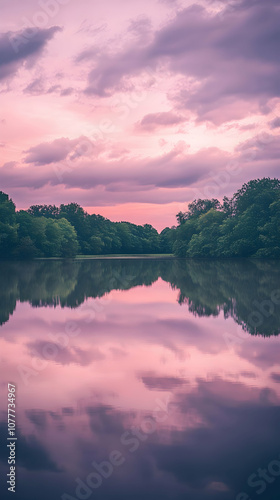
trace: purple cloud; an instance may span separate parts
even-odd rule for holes
[[[279,383],[280,383],[280,373],[272,373],[270,377],[274,382]]]
[[[172,112],[160,112],[148,114],[142,119],[138,127],[149,131],[161,127],[167,127],[179,124],[185,121],[185,117],[179,116]]]
[[[93,362],[102,360],[106,357],[99,349],[85,350],[79,348],[74,346],[62,348],[58,345],[54,343],[47,341],[40,340],[28,343],[27,346],[32,354],[34,350],[37,356],[42,359],[45,359],[59,363],[62,365],[77,364],[81,366],[87,366]]]
[[[140,377],[143,383],[149,390],[166,391],[171,391],[187,383],[187,381],[183,378],[171,376],[161,376],[151,373],[147,373]]]
[[[24,90],[24,92],[33,95],[39,95],[44,93],[44,82],[42,77],[38,78],[37,78],[30,83]]]
[[[220,122],[244,116],[250,108],[263,110],[265,104],[269,99],[280,96],[280,64],[279,55],[280,41],[279,26],[280,18],[279,3],[274,0],[263,1],[259,0],[241,0],[234,9],[228,7],[224,8],[223,16],[210,14],[204,7],[195,5],[177,12],[176,16],[166,25],[155,33],[152,41],[146,46],[133,45],[112,55],[108,53],[97,54],[94,50],[91,55],[95,66],[89,75],[87,93],[105,97],[124,87],[124,78],[138,74],[147,69],[156,70],[163,61],[174,74],[195,78],[197,84],[191,93],[187,88],[175,91],[171,98],[177,103],[178,107],[190,109],[197,113],[199,118]],[[86,59],[90,58],[89,50]],[[237,101],[244,104],[238,106]]]
[[[270,122],[270,127],[271,129],[275,129],[280,127],[280,117],[276,117],[275,119]]]
[[[278,134],[277,136],[267,133],[262,133],[255,136],[240,144],[236,147],[236,151],[241,153],[241,159],[244,163],[253,160],[257,161],[266,160],[276,160],[279,164],[280,148],[280,137]]]
[[[72,87],[68,87],[68,88],[62,90],[60,94],[63,97],[68,96],[73,94],[74,90]]]
[[[39,56],[46,45],[54,36],[58,31],[62,31],[60,27],[55,26],[48,29],[42,29],[34,28],[33,35],[28,28],[19,32],[9,32],[0,34],[0,80],[8,78],[14,75],[22,65],[32,58]]]
[[[74,153],[72,158],[82,156],[82,144],[85,139],[89,145],[90,141],[84,138],[73,140],[66,138],[55,139],[53,142],[45,142],[33,147],[26,151],[27,155],[24,160],[24,163],[31,164],[38,166],[46,165],[64,160],[65,160],[70,153]],[[81,146],[79,149],[79,144],[81,144]]]
[[[131,20],[129,26],[128,31],[142,40],[147,42],[147,37],[151,34],[152,30],[152,24],[149,18],[143,16],[136,19]]]
[[[216,148],[205,149],[193,154],[188,154],[180,144],[169,152],[163,155],[153,158],[136,159],[124,158],[108,162],[102,158],[94,158],[94,148],[91,157],[75,162],[55,163],[66,159],[70,152],[74,150],[72,157],[78,156],[79,145],[75,150],[76,141],[66,139],[59,139],[50,143],[43,143],[30,149],[25,159],[25,163],[33,164],[34,168],[24,169],[13,164],[6,164],[1,169],[2,186],[6,188],[17,187],[32,187],[38,189],[50,183],[54,186],[63,184],[69,188],[81,188],[85,190],[103,185],[109,193],[125,191],[129,188],[128,195],[132,190],[137,191],[151,190],[155,188],[164,188],[168,189],[188,187],[207,176],[210,166],[214,169],[222,169],[230,159],[230,155]],[[47,166],[53,163],[52,170]],[[40,169],[35,167],[41,165]]]

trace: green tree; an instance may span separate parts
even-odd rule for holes
[[[256,253],[256,257],[280,258],[280,194],[279,192],[278,200],[273,202],[269,207],[270,214],[269,218],[265,224],[259,227],[260,239],[261,243],[261,247]]]
[[[197,233],[193,235],[189,243],[187,252],[187,256],[194,257],[218,257],[217,247],[217,243],[221,233],[221,225],[226,216],[223,212],[220,212],[212,208],[206,213],[201,215],[198,220],[197,225]]]
[[[197,221],[196,219],[190,219],[176,229],[176,238],[173,247],[173,251],[176,256],[183,258],[187,258],[188,247],[191,240],[194,235],[198,232]]]
[[[30,250],[30,258],[35,257],[41,257],[45,256],[47,245],[46,228],[47,220],[43,217],[38,218],[34,217],[26,211],[20,210],[22,211],[17,212],[16,217],[18,224],[18,245],[17,252],[18,256],[21,256],[21,252],[24,247],[25,258],[28,258],[28,247]]]
[[[79,247],[76,230],[70,223],[69,221],[64,218],[57,221],[57,225],[59,229],[61,238],[60,243],[60,255],[67,258],[70,257],[74,257],[78,253]]]
[[[208,212],[211,209],[222,210],[222,207],[218,199],[200,199],[196,200],[188,204],[188,211],[184,213],[180,212],[176,215],[179,226],[183,224],[188,220],[199,217],[203,214]]]
[[[242,186],[233,196],[232,203],[234,214],[238,215],[244,213],[249,208],[254,205],[257,205],[260,217],[266,217],[268,212],[269,207],[273,202],[277,200],[280,190],[280,181],[277,179],[264,178],[260,179],[252,180]]]
[[[60,211],[60,210],[57,206],[53,205],[32,205],[27,211],[29,214],[34,216],[35,217],[56,218],[58,218]]]
[[[46,239],[43,250],[44,252],[44,256],[51,257],[58,257],[63,256],[62,253],[61,248],[63,236],[59,223],[61,221],[57,221],[52,219],[45,219],[46,223],[45,228],[45,239]]]
[[[8,258],[14,255],[16,247],[17,241],[17,229],[16,218],[15,205],[8,195],[1,191],[0,194],[0,258]]]
[[[77,234],[78,242],[81,249],[82,253],[88,253],[90,248],[89,241],[91,235],[89,220],[89,216],[81,206],[76,203],[71,203],[67,205],[62,204],[60,207],[59,218],[61,219],[63,218],[69,221],[75,229]]]
[[[173,228],[165,227],[160,234],[160,252],[164,254],[171,254],[173,251],[173,246],[175,241],[176,235],[176,230],[174,226]]]

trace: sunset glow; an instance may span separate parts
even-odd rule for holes
[[[176,224],[175,214],[195,198],[231,196],[244,182],[264,174],[273,177],[280,173],[275,159],[279,153],[279,30],[279,3],[274,0],[243,0],[229,4],[217,1],[192,1],[144,0],[140,2],[106,0],[100,3],[87,0],[28,1],[13,0],[13,6],[5,0],[1,0],[0,43],[0,168],[1,188],[11,196],[19,209],[38,203],[54,204],[77,202],[90,213],[96,212],[114,220],[125,220],[142,224],[151,223],[158,229]]]

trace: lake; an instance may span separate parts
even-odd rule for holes
[[[15,385],[16,405],[16,498],[23,500],[72,500],[76,499],[137,500],[217,500],[278,499],[280,494],[280,365],[280,263],[271,261],[192,261],[160,259],[96,259],[98,260],[13,262],[0,263],[1,385],[1,424],[0,478],[4,492],[2,498],[14,498],[7,491],[6,481],[8,453],[7,442],[7,383]]]

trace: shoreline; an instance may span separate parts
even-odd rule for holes
[[[122,254],[115,254],[111,255],[79,255],[75,257],[67,259],[60,257],[50,257],[46,258],[42,257],[33,259],[34,261],[51,260],[71,260],[75,261],[90,260],[111,260],[116,259],[114,260],[120,259],[124,260],[127,259],[131,260],[150,259],[166,259],[171,260],[176,259],[176,256],[169,254],[163,255],[165,254],[126,254],[128,255]]]

